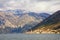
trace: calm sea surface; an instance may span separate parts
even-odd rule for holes
[[[0,40],[60,40],[60,34],[0,34]]]

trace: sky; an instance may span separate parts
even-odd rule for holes
[[[0,0],[0,10],[12,10],[19,9],[28,11],[35,12],[49,12],[51,14],[56,11],[59,10],[60,10],[60,0]]]

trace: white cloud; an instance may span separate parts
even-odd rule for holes
[[[54,6],[50,7],[50,11],[56,12],[54,11],[60,10],[60,5],[52,5]]]
[[[6,2],[5,1],[2,1],[0,0],[1,3],[0,4],[2,3],[4,7],[4,8],[1,9],[5,9],[7,10],[10,9],[13,10],[13,9],[21,9],[21,10],[26,10],[26,11],[33,11],[33,12],[53,12],[60,9],[60,0],[9,0],[9,1],[6,1]],[[4,3],[5,2],[5,3]]]

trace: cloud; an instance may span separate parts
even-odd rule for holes
[[[28,11],[39,12],[53,12],[60,9],[60,0],[0,0],[0,9],[8,10],[11,9],[9,10],[19,9]]]
[[[51,6],[49,10],[53,12],[58,11],[56,10],[60,10],[60,5],[55,5]]]

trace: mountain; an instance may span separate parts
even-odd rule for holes
[[[16,16],[22,16],[26,14],[29,14],[27,15],[32,16],[37,18],[40,17],[38,18],[42,17],[44,19],[48,17],[49,16],[51,15],[47,13],[39,13],[31,12],[27,12],[24,10],[17,9],[15,10],[7,10],[4,12],[10,12],[11,14],[11,12]]]
[[[25,18],[25,22],[22,23],[25,24],[23,28],[22,26],[22,30],[20,31],[25,32],[30,29],[36,25],[40,22],[44,20],[44,19],[45,18],[41,17],[45,15],[38,16],[38,14],[34,13],[29,13],[24,15],[26,16],[22,18],[24,19],[20,22],[22,22]],[[42,12],[41,14],[43,14]],[[47,15],[47,17],[48,17],[48,16]],[[32,18],[31,19],[31,17],[32,17]],[[27,20],[27,21],[26,22],[26,20]]]
[[[30,30],[34,31],[31,33],[40,33],[38,34],[43,33],[53,33],[60,34],[60,10],[56,12],[55,13],[44,20],[37,25]]]
[[[50,16],[48,13],[39,13],[29,12],[28,14],[31,16],[36,17],[38,19],[42,18],[43,19],[44,19]]]
[[[36,25],[40,22],[44,20],[46,18],[41,17],[45,15],[45,14],[41,16],[42,15],[38,16],[40,14],[34,13],[29,13],[19,10],[8,10],[6,11],[0,11],[0,33],[16,33],[21,32],[27,29],[30,29],[31,26],[31,28]],[[41,14],[43,14],[42,12]],[[47,16],[49,16],[48,14]],[[31,15],[30,16],[30,14],[31,14]],[[33,15],[32,16],[32,14],[33,14]],[[35,15],[36,15],[36,16],[35,17]]]

